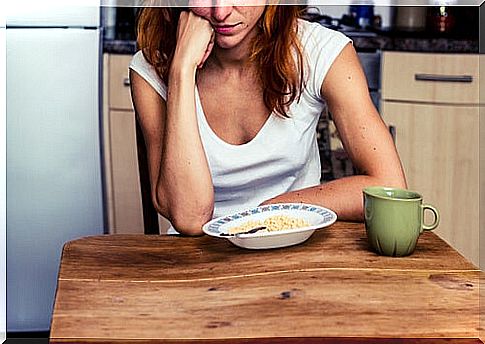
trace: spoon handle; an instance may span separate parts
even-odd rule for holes
[[[261,230],[263,230],[267,228],[266,226],[259,226],[261,227],[256,227],[244,232],[236,233],[232,234],[228,233],[220,233],[219,236],[222,237],[229,237],[238,236],[244,234],[252,234],[257,232]]]

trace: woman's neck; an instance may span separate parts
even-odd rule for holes
[[[220,80],[226,80],[224,81],[245,79],[247,77],[255,75],[257,69],[255,64],[250,60],[248,56],[239,58],[233,55],[228,57],[224,54],[220,60],[215,57],[207,60],[203,68],[197,74],[198,77],[206,77],[208,74],[213,76],[218,75]]]
[[[212,55],[210,59],[211,64],[219,68],[224,69],[232,69],[241,67],[245,65],[249,62],[249,51],[246,49],[240,49],[237,47],[230,49],[226,49],[215,47]]]

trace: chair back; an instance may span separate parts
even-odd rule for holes
[[[136,139],[137,145],[138,165],[140,180],[141,196],[143,212],[144,230],[144,234],[160,234],[158,219],[158,214],[152,202],[151,195],[151,191],[149,174],[147,152],[142,130],[138,120],[136,120]]]

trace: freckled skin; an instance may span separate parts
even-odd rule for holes
[[[146,81],[134,72],[130,72],[133,98],[138,116],[147,135],[147,147],[151,147],[149,162],[153,198],[157,211],[168,218],[179,232],[188,235],[202,235],[201,226],[212,218],[214,206],[214,191],[212,179],[197,125],[194,98],[195,83],[210,79],[215,85],[226,85],[226,72],[239,78],[236,89],[228,91],[238,92],[241,103],[253,101],[254,94],[244,89],[254,90],[252,81],[240,72],[246,68],[250,52],[248,48],[253,39],[259,32],[257,25],[267,2],[262,0],[253,1],[251,6],[243,6],[243,0],[230,2],[202,0],[189,0],[190,11],[182,11],[177,32],[177,49],[170,70],[170,82],[167,101],[161,99]],[[326,74],[318,95],[326,102],[340,136],[354,167],[362,173],[323,184],[284,193],[262,202],[261,204],[292,202],[303,202],[325,206],[336,212],[340,220],[363,221],[362,188],[372,185],[384,185],[405,188],[406,182],[401,164],[388,129],[375,108],[369,95],[367,82],[356,52],[352,45],[348,44],[341,51]],[[246,138],[237,136],[240,130],[234,130],[233,142],[239,142]],[[224,35],[224,27],[234,27],[234,34]]]

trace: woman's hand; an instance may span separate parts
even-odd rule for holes
[[[177,32],[177,45],[174,58],[175,61],[183,65],[201,68],[210,54],[214,45],[214,30],[209,21],[195,14],[191,11],[181,11]]]

